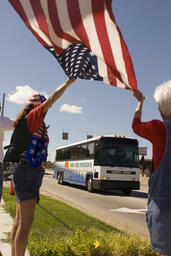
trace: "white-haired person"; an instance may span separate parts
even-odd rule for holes
[[[138,135],[146,139],[152,143],[153,161],[153,170],[150,176],[149,181],[148,203],[147,206],[147,223],[150,235],[150,245],[153,250],[160,253],[161,256],[171,256],[171,82],[168,82],[157,87],[154,94],[154,98],[157,104],[162,120],[153,120],[146,122],[142,122],[141,120],[143,103],[145,99],[141,91],[133,91],[133,95],[138,101],[138,106],[137,106],[132,125],[133,131]]]
[[[14,167],[15,165],[13,176],[13,183],[16,195],[16,215],[12,229],[11,234],[12,256],[24,256],[30,228],[31,228],[34,216],[35,207],[39,200],[39,191],[44,173],[44,166],[47,156],[47,150],[49,138],[48,139],[47,128],[44,122],[44,118],[48,110],[62,95],[69,85],[73,83],[75,79],[68,79],[66,82],[57,88],[47,99],[41,94],[33,95],[29,102],[20,113],[14,123],[14,131],[11,138],[10,144],[4,158],[4,162],[10,162]]]

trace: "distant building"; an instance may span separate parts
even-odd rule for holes
[[[87,139],[90,139],[94,137],[91,135],[87,135]]]

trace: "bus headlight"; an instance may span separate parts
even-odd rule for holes
[[[109,180],[110,178],[105,176],[101,176],[100,179],[101,180]]]

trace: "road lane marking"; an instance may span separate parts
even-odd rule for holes
[[[137,209],[123,208],[118,208],[116,209],[108,209],[111,211],[115,212],[128,213],[132,213],[145,214],[147,210],[148,209]]]

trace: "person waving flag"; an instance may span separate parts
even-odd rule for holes
[[[99,80],[105,83],[122,88],[137,90],[137,84],[133,66],[129,52],[114,18],[112,11],[112,0],[29,0],[8,0],[27,26],[45,48],[49,50],[56,58],[62,67],[67,76],[71,78],[79,78],[91,80]]]

